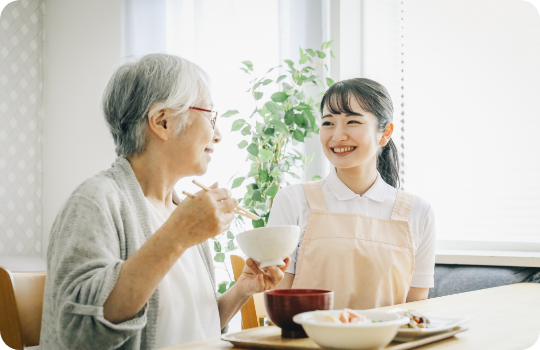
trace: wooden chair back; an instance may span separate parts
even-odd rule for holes
[[[6,269],[0,267],[0,334],[5,344],[14,349],[23,350],[27,347],[39,345],[40,335],[46,272],[44,271],[30,272],[12,272]]]
[[[255,306],[254,298],[252,296],[245,305],[241,308],[242,324],[242,329],[247,329],[252,328],[259,327],[259,322]],[[242,257],[235,255],[231,255],[231,262],[233,270],[235,281],[240,277],[245,266],[245,261]]]

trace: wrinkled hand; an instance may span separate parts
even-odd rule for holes
[[[239,292],[247,296],[273,289],[280,283],[284,276],[284,273],[290,262],[290,258],[284,259],[285,266],[279,268],[276,266],[271,266],[263,269],[259,269],[260,263],[256,263],[253,259],[249,258],[247,261],[241,276],[237,279],[236,286]]]
[[[227,230],[234,218],[234,209],[238,204],[237,200],[233,198],[230,190],[222,188],[217,188],[217,183],[212,185],[210,191],[200,191],[196,193],[194,198],[187,198],[182,201],[173,212],[165,224],[174,235],[184,243],[187,247],[199,244]]]

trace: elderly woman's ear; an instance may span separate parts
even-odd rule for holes
[[[171,126],[172,120],[169,109],[158,109],[149,116],[149,131],[153,132],[153,134],[162,140],[165,141],[169,140],[172,130]],[[152,111],[154,107],[150,109]]]

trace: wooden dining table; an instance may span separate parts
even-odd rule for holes
[[[474,316],[473,320],[466,324],[469,329],[450,338],[416,348],[416,349],[459,350],[521,350],[531,348],[539,340],[540,332],[540,284],[534,283],[522,283],[486,289],[386,307],[373,309],[379,311],[386,311],[397,307],[409,310],[415,310],[423,314],[444,317],[451,317]],[[169,350],[208,350],[239,349],[230,343],[217,338],[184,344],[165,348]]]

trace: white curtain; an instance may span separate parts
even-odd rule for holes
[[[405,4],[404,16],[405,84],[405,107],[407,119],[407,189],[427,199],[435,209],[440,248],[492,247],[498,250],[540,251],[540,157],[540,140],[537,136],[540,125],[540,113],[538,99],[540,93],[540,18],[537,10],[529,2],[510,0],[450,0],[446,1],[408,0]]]

